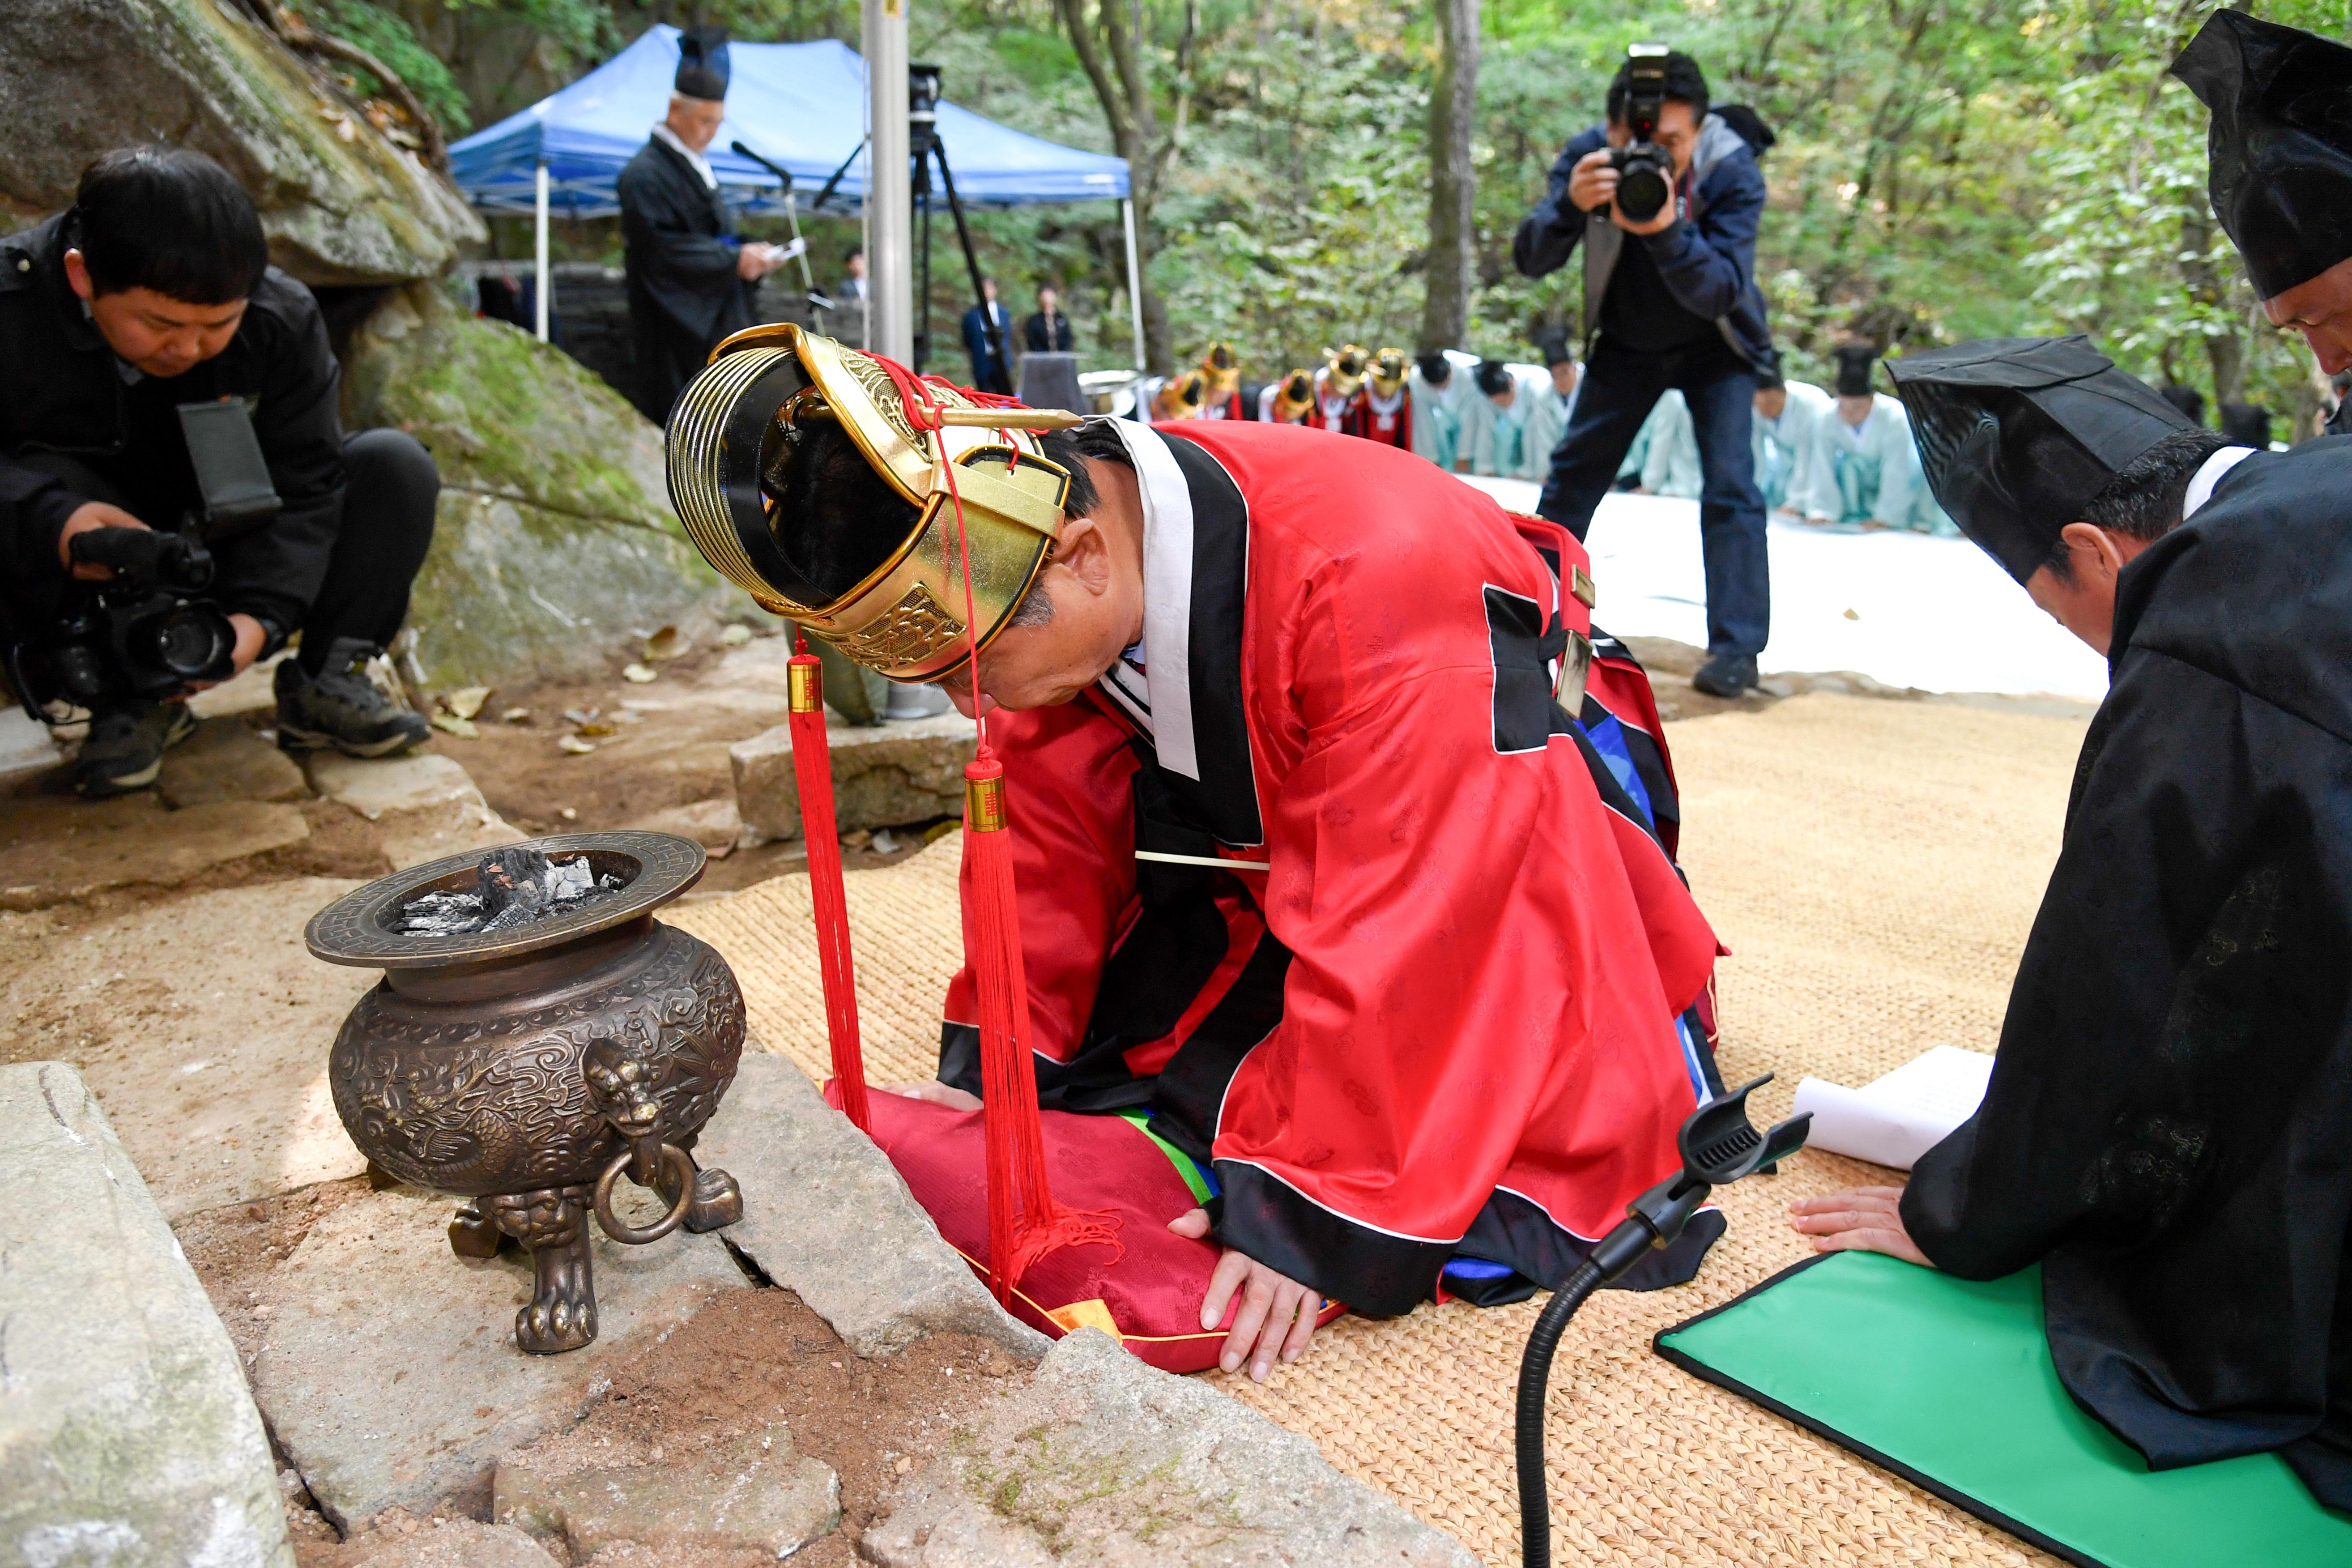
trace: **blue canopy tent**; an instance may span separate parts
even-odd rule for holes
[[[679,56],[677,28],[658,24],[604,65],[532,106],[451,146],[451,178],[471,204],[487,211],[536,216],[541,336],[547,330],[547,224],[552,212],[590,218],[617,213],[615,180],[666,111]],[[706,154],[715,174],[740,211],[793,214],[846,163],[825,211],[861,211],[869,174],[862,156],[868,101],[865,62],[843,42],[828,40],[799,44],[730,43],[731,77],[725,121]],[[1135,257],[1128,165],[1117,157],[1069,148],[1017,132],[942,100],[937,108],[937,129],[950,158],[958,196],[968,205],[995,206],[1102,199],[1120,201],[1128,229],[1130,301]],[[775,174],[730,150],[737,140],[792,174],[793,189],[786,192]]]

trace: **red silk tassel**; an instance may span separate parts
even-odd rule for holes
[[[964,671],[979,728],[975,760],[967,765],[963,884],[967,955],[977,978],[990,1229],[990,1271],[998,1303],[1008,1306],[1014,1286],[1036,1258],[1066,1245],[1104,1244],[1121,1250],[1115,1216],[1058,1205],[1049,1192],[1031,1044],[1016,890],[1006,818],[1003,770],[990,743],[977,671],[977,620],[971,588],[968,532],[953,462],[945,460],[940,402],[929,385],[887,358],[872,356],[895,384],[909,425],[931,435],[953,505],[970,651]],[[980,406],[1017,406],[1013,399],[965,392]]]
[[[856,1128],[870,1134],[871,1121],[863,1066],[845,884],[830,768],[829,745],[824,707],[821,661],[810,652],[803,633],[788,668],[789,721],[813,899],[833,1069],[842,1110]]]

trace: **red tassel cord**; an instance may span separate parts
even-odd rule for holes
[[[964,847],[968,906],[965,928],[978,984],[992,1289],[1001,1304],[1009,1305],[1013,1288],[1037,1258],[1064,1246],[1102,1244],[1120,1249],[1115,1216],[1057,1204],[1049,1190],[1034,1069],[1015,883],[1007,821],[1003,769],[991,745],[977,679],[976,623],[966,525],[953,462],[941,462],[955,510],[970,653],[966,668],[980,733],[975,760],[967,766]],[[909,423],[931,434],[937,452],[945,457],[938,402],[929,386],[887,359],[877,360],[897,385]],[[1011,402],[971,395],[984,406]]]
[[[833,790],[820,660],[809,651],[805,633],[802,633],[788,672],[789,721],[813,899],[833,1070],[841,1108],[855,1126],[871,1135],[871,1118],[864,1073],[845,884]]]

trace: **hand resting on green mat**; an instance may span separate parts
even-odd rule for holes
[[[1899,1207],[1904,1189],[1898,1186],[1868,1186],[1801,1200],[1790,1205],[1791,1228],[1812,1238],[1817,1254],[1850,1250],[1879,1253],[1926,1268],[1935,1268],[1908,1235]]]

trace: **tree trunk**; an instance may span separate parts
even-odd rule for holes
[[[1472,157],[1480,44],[1479,0],[1435,0],[1441,54],[1431,96],[1428,132],[1430,194],[1425,300],[1416,346],[1423,352],[1462,347],[1467,339],[1469,308],[1475,261],[1475,178]]]
[[[1171,374],[1173,362],[1172,340],[1165,306],[1148,282],[1153,245],[1150,220],[1160,183],[1175,144],[1160,133],[1143,53],[1146,45],[1140,0],[1098,0],[1090,21],[1086,0],[1055,0],[1055,6],[1100,104],[1117,152],[1128,163],[1137,232],[1138,276],[1131,281],[1139,300],[1144,322],[1145,365],[1155,374]]]
[[[2224,306],[2233,280],[2225,279],[2210,259],[2213,224],[2201,196],[2195,199],[2182,219],[2179,269],[2184,288],[2193,301],[2214,310]],[[2245,340],[2242,331],[2205,336],[2204,340],[2212,377],[2214,406],[2239,400],[2242,395],[2245,374]]]

